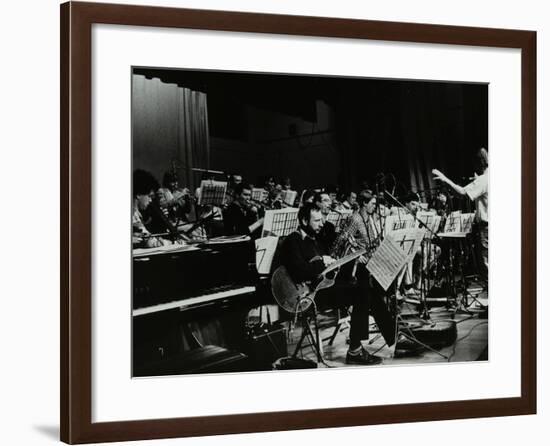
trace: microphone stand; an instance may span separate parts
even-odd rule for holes
[[[213,218],[217,215],[217,211],[212,210],[210,214],[205,217],[200,218],[195,221],[190,228],[183,232],[187,235],[190,235],[194,230],[201,226],[206,222]]]
[[[380,240],[383,241],[384,235],[384,229],[381,222],[382,222],[381,209],[380,207],[381,203],[379,203],[380,199],[379,188],[379,183],[377,180],[376,185],[376,191],[377,209],[380,225],[381,234],[379,234]],[[382,184],[384,184],[384,174],[382,174]],[[376,224],[375,226],[374,224],[375,228],[376,230]],[[385,186],[384,189],[385,191]]]
[[[425,343],[419,340],[400,314],[397,303],[397,299],[395,299],[394,307],[395,315],[395,341],[397,343],[401,335],[410,341],[421,347],[446,359],[448,359],[448,357]],[[424,293],[424,298],[421,297],[421,302],[423,305],[423,309],[420,317],[423,321],[422,324],[435,326],[435,323],[431,321],[427,306],[427,305]],[[383,191],[388,195],[400,206],[405,207],[402,203],[390,193],[387,190]],[[427,228],[429,232],[436,236],[436,234],[428,228],[413,214],[414,219]],[[397,279],[393,280],[397,289]],[[373,341],[369,341],[371,344]]]
[[[424,281],[425,281],[423,264],[424,262],[424,243],[421,243],[421,266],[420,270],[421,278],[421,297],[422,309],[420,317],[423,319],[428,320],[429,318],[429,313],[426,298],[426,289]],[[387,191],[384,192],[389,196],[401,207],[409,214],[412,216],[415,221],[419,223],[419,228],[424,227],[432,236],[432,238],[436,237],[438,238],[440,237],[425,224],[419,219],[399,200],[392,194]],[[426,265],[427,269],[429,269],[429,265]],[[428,254],[428,261],[429,259],[429,252]]]
[[[150,206],[158,217],[159,217],[164,224],[168,230],[169,234],[173,237],[174,241],[180,239],[184,241],[188,241],[184,234],[178,231],[178,230],[163,212],[161,208],[155,203],[152,203]]]

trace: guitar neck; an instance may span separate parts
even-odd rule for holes
[[[362,255],[366,253],[366,249],[360,249],[339,259],[330,265],[323,271],[323,275],[342,266],[347,263],[351,261],[356,259]]]

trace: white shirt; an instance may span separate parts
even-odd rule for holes
[[[488,169],[486,169],[484,173],[476,178],[463,188],[470,199],[475,201],[476,207],[476,219],[479,221],[488,222]]]

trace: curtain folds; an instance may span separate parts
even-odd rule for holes
[[[210,169],[210,152],[208,118],[207,105],[207,97],[205,93],[179,87],[179,93],[180,96],[178,114],[178,127],[179,131],[178,144],[178,156],[180,163],[183,167],[187,185],[193,189],[199,186],[201,175],[193,171],[192,168]]]
[[[132,85],[132,151],[133,169],[140,168],[150,171],[161,182],[164,174],[176,167],[181,187],[189,187],[192,191],[200,182],[200,173],[193,172],[192,168],[208,169],[210,165],[210,148],[207,103],[207,96],[204,92],[190,90],[173,83],[166,83],[157,78],[147,78],[142,75],[134,75]]]

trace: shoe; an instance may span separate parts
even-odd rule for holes
[[[376,365],[382,363],[382,358],[377,356],[371,355],[365,350],[361,348],[360,352],[356,354],[352,354],[348,351],[346,358],[346,364],[353,365]]]

